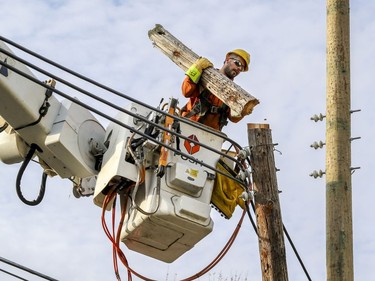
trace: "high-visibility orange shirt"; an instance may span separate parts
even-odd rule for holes
[[[190,112],[194,106],[199,100],[199,96],[201,92],[201,87],[199,83],[195,84],[187,75],[182,84],[182,93],[184,97],[189,98],[188,102],[185,106],[182,112],[182,116],[186,116]],[[202,124],[214,128],[212,129],[220,130],[220,113],[215,113],[207,112],[202,120],[203,120]],[[220,99],[211,93],[207,94],[207,98],[211,105],[217,107],[222,107],[223,103]],[[230,115],[230,111],[229,107],[225,113],[227,118],[232,122],[236,123],[240,121],[243,117],[234,117]],[[191,120],[200,122],[201,116],[194,115],[190,117]]]

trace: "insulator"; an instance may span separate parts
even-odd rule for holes
[[[318,115],[316,115],[316,114],[311,117],[310,119],[316,122],[320,121],[324,121],[323,120],[326,116],[321,114],[321,113]]]
[[[253,200],[254,198],[254,192],[252,191],[247,191],[249,192],[244,191],[239,197],[241,199],[245,201]]]
[[[310,175],[310,176],[315,178],[320,177],[320,178],[326,173],[321,170],[318,171],[314,170]]]
[[[241,159],[245,159],[250,156],[250,151],[249,147],[244,147],[243,149],[238,152],[238,157]]]
[[[309,146],[313,148],[315,149],[322,148],[324,148],[322,147],[326,144],[321,141],[318,142],[315,142]]]
[[[360,167],[351,167],[350,170],[351,170],[351,174],[352,174],[358,169],[360,169]]]

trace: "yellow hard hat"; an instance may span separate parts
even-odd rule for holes
[[[230,54],[235,54],[239,56],[244,60],[246,64],[244,70],[244,71],[248,71],[248,67],[250,64],[250,55],[249,53],[242,49],[236,49],[227,53],[226,57],[227,59]]]

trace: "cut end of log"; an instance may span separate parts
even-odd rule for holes
[[[241,116],[245,116],[250,114],[252,113],[253,109],[256,105],[260,103],[259,100],[255,99],[254,99],[250,101],[244,106],[244,107],[241,113]]]
[[[165,30],[163,26],[159,24],[155,24],[155,27],[152,29],[148,31],[148,34],[149,38],[154,34],[156,33],[160,35],[165,35]]]

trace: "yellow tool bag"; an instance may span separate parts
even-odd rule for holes
[[[245,190],[243,186],[238,182],[226,176],[216,172],[216,174],[213,191],[212,195],[211,200],[212,205],[228,219],[231,217],[237,205],[240,205],[241,208],[245,208],[245,202],[239,197]],[[216,168],[221,171],[225,174],[235,177],[236,175],[234,171],[221,159],[220,159],[217,164]]]

